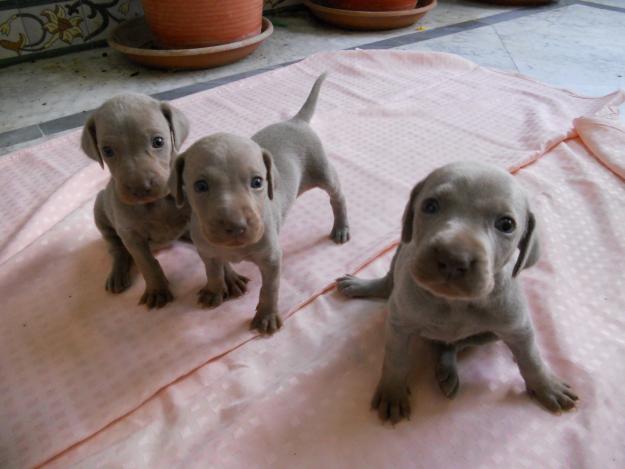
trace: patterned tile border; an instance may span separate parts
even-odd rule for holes
[[[389,49],[461,32],[475,29],[552,10],[559,9],[574,5],[578,5],[618,12],[625,13],[625,8],[604,5],[582,0],[560,0],[560,2],[537,8],[520,8],[489,16],[484,18],[462,22],[422,32],[412,33],[356,46],[348,49]],[[3,147],[25,142],[43,136],[50,136],[83,125],[91,111],[85,111],[48,121],[43,123],[9,131],[0,134],[0,152]],[[199,83],[161,92],[153,95],[156,99],[167,100],[174,99],[209,89],[295,63],[302,59],[298,59]]]

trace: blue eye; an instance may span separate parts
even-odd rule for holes
[[[114,150],[110,147],[106,146],[102,148],[102,153],[105,157],[109,158],[114,156]]]
[[[432,198],[427,198],[422,204],[421,209],[423,213],[430,214],[434,214],[438,212],[439,210],[439,204],[437,200]]]
[[[209,188],[209,187],[208,183],[204,180],[199,180],[194,183],[194,188],[195,192],[199,193],[208,192]]]
[[[497,219],[495,223],[496,229],[504,233],[510,233],[514,231],[516,227],[516,223],[512,217],[504,216]]]
[[[263,183],[263,179],[262,178],[257,176],[258,177],[253,177],[251,181],[251,186],[253,189],[257,189],[262,188]]]

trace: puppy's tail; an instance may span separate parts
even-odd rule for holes
[[[316,105],[321,86],[327,75],[327,73],[325,72],[318,77],[313,86],[309,95],[304,104],[297,114],[295,115],[293,119],[298,119],[302,120],[306,122],[310,122],[315,110]]]

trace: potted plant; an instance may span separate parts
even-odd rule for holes
[[[142,0],[146,21],[158,44],[163,47],[171,49],[194,48],[224,44],[242,40],[260,34],[262,23],[263,0]]]
[[[316,3],[333,8],[339,9],[361,11],[391,11],[410,10],[416,8],[417,0],[320,0]]]

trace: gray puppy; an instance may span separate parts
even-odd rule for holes
[[[419,336],[434,342],[439,353],[436,375],[440,388],[446,397],[455,397],[459,384],[456,362],[456,353],[468,346],[481,344],[500,339],[511,349],[530,394],[549,410],[556,412],[573,408],[577,398],[568,385],[553,375],[541,358],[535,339],[532,323],[517,277],[520,271],[535,264],[539,255],[535,218],[530,209],[526,196],[513,177],[503,170],[485,165],[465,162],[451,164],[436,170],[413,188],[403,218],[402,238],[388,274],[383,278],[367,280],[349,276],[338,279],[338,289],[347,296],[388,298],[389,315],[386,324],[386,343],[382,376],[372,401],[372,407],[377,409],[381,419],[396,422],[410,415],[409,394],[407,376],[412,365],[409,359],[409,345],[411,336]]]
[[[310,189],[319,187],[329,194],[334,216],[334,225],[330,237],[338,244],[350,240],[345,201],[336,172],[327,160],[321,141],[309,125],[324,76],[316,81],[302,109],[292,119],[269,126],[255,134],[251,139],[223,133],[219,133],[199,140],[177,159],[172,179],[178,201],[182,204],[186,194],[192,209],[191,236],[206,267],[207,284],[199,293],[199,303],[213,309],[226,300],[245,293],[248,279],[236,273],[230,266],[230,262],[251,261],[259,267],[262,277],[260,296],[252,327],[263,333],[273,333],[282,326],[278,312],[278,294],[282,253],[277,236],[287,214],[297,196]]]
[[[170,195],[168,181],[176,152],[188,134],[189,124],[183,113],[167,103],[140,94],[124,94],[106,101],[88,120],[83,130],[81,143],[83,151],[102,166],[107,165],[112,176],[105,189],[98,194],[94,208],[95,222],[103,237],[108,244],[113,261],[112,269],[106,281],[106,290],[115,293],[123,292],[131,285],[130,270],[133,259],[146,282],[146,289],[140,300],[140,304],[146,304],[148,308],[161,307],[173,299],[167,280],[158,261],[151,252],[151,245],[167,243],[177,239],[187,231],[190,214],[189,206],[177,207],[174,198]]]

